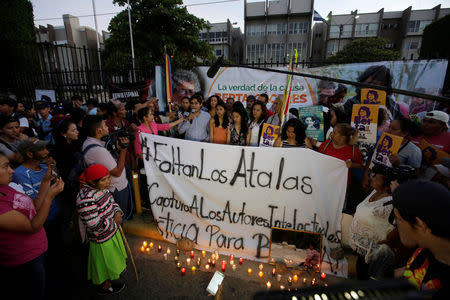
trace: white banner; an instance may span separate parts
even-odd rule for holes
[[[345,196],[348,170],[343,161],[307,149],[297,148],[266,148],[233,146],[195,142],[141,133],[144,160],[152,211],[162,236],[172,243],[184,236],[196,242],[196,248],[244,257],[254,260],[267,261],[269,253],[270,231],[271,227],[302,230],[323,233],[323,259],[330,261],[330,250],[340,246],[341,234],[341,213]],[[346,276],[346,268],[340,268],[339,275]]]

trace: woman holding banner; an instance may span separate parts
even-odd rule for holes
[[[262,102],[258,100],[253,104],[252,108],[252,112],[250,117],[249,126],[249,131],[250,139],[249,146],[259,146],[259,142],[261,134],[262,126],[265,121],[265,118],[267,110],[265,104]]]
[[[299,147],[303,148],[306,147],[305,142],[306,135],[305,130],[305,126],[299,119],[293,118],[287,121],[283,127],[280,138],[279,136],[274,144],[274,147],[282,147],[284,148]]]

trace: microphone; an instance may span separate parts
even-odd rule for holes
[[[207,76],[210,78],[212,78],[216,75],[220,68],[223,63],[224,57],[222,54],[212,65],[211,65],[207,72]]]
[[[193,109],[192,108],[191,113],[194,113],[196,111]],[[190,120],[190,124],[192,124],[193,120]]]

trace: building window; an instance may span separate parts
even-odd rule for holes
[[[286,24],[268,24],[267,27],[267,34],[270,35],[282,35],[286,34]]]
[[[300,42],[296,43],[288,43],[287,46],[287,55],[291,56],[292,55],[294,54],[294,49],[297,49],[298,57],[299,60],[305,58],[306,54],[306,42]]]
[[[262,44],[249,44],[251,45],[247,45],[247,61],[250,62],[255,62],[259,60],[259,58],[262,62],[264,59],[264,45]]]
[[[338,42],[336,41],[329,41],[327,47],[327,55],[333,55],[337,53],[338,51]]]
[[[342,28],[341,37],[351,37],[352,35],[352,27],[354,26],[350,25],[343,25]]]
[[[285,56],[285,44],[283,43],[275,43],[271,44],[268,44],[267,47],[267,61],[271,60],[276,62],[279,61],[283,61],[283,60]]]
[[[340,26],[338,25],[332,25],[330,28],[330,32],[329,37],[332,38],[338,38],[339,36],[340,30]]]
[[[372,36],[377,35],[378,28],[378,24],[376,23],[372,23],[370,24],[356,24],[355,27],[355,36],[360,37],[368,36]]]
[[[406,50],[416,50],[420,48],[420,44],[419,41],[405,41],[404,48]]]
[[[308,32],[309,26],[309,22],[295,22],[293,23],[289,23],[289,34],[307,34]]]
[[[222,50],[220,49],[216,50],[215,49],[215,54],[217,57],[222,55]]]
[[[433,22],[430,20],[425,20],[421,21],[417,20],[415,21],[409,21],[408,23],[407,32],[410,33],[422,33],[425,27],[431,23]]]
[[[262,24],[253,24],[251,25],[247,25],[247,36],[264,36],[265,34],[265,26]]]
[[[204,41],[208,41],[208,33],[206,32],[201,32],[203,33],[199,33],[199,40]]]

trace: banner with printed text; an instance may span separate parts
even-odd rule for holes
[[[194,142],[141,133],[141,137],[151,208],[161,234],[167,241],[174,242],[180,238],[185,237],[195,241],[197,249],[212,251],[216,250],[224,254],[232,254],[259,261],[268,261],[271,227],[276,227],[323,233],[322,255],[324,262],[321,267],[325,272],[332,267],[341,276],[347,276],[347,264],[345,260],[335,261],[330,257],[331,250],[340,247],[341,233],[341,213],[345,196],[348,171],[343,161],[307,149],[297,148],[244,147]]]

